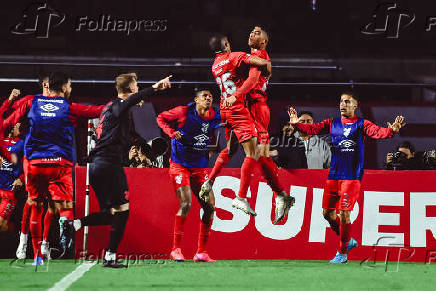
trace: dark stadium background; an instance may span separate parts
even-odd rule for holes
[[[290,1],[281,0],[271,1],[166,1],[26,1],[20,0],[8,2],[7,8],[0,10],[0,79],[7,78],[0,83],[0,96],[7,96],[12,88],[18,87],[24,95],[39,92],[36,82],[23,82],[19,80],[36,78],[41,72],[60,70],[70,73],[73,78],[73,101],[101,104],[116,95],[112,81],[118,73],[135,71],[141,80],[151,81],[172,73],[174,81],[213,82],[210,67],[213,58],[208,48],[208,38],[215,33],[222,33],[229,36],[233,50],[247,50],[247,35],[254,25],[262,25],[270,34],[269,53],[275,67],[272,82],[281,84],[269,86],[269,96],[273,113],[271,124],[271,133],[278,133],[282,121],[279,117],[286,105],[335,106],[341,92],[352,89],[360,95],[363,115],[371,120],[371,106],[379,105],[422,106],[435,106],[436,68],[436,26],[430,33],[425,30],[429,16],[436,16],[436,3],[432,1],[376,1],[316,0],[316,10],[312,10],[312,1],[306,0]],[[401,27],[399,38],[388,38],[385,34],[375,35],[362,34],[362,29],[370,22],[377,6],[384,3],[396,3],[399,10],[416,16],[411,26]],[[25,20],[26,8],[45,3],[60,14],[65,15],[65,21],[56,27],[50,27],[48,38],[37,38],[34,34],[20,35],[12,33],[14,27]],[[151,20],[160,23],[159,31],[121,32],[77,30],[81,17],[98,20],[101,15],[110,15],[112,19],[125,20]],[[153,103],[157,113],[168,108],[189,102],[194,88],[209,87],[218,95],[215,84],[177,84],[168,96],[156,99]],[[434,123],[428,124],[410,124],[403,134],[415,137],[436,137],[436,127]],[[87,125],[79,124],[79,162],[84,154],[84,141],[80,137]],[[366,165],[370,168],[380,167],[375,158],[367,158]],[[335,83],[336,85],[313,85],[313,83]],[[376,152],[373,141],[367,145]],[[110,83],[93,82],[91,80],[102,80]],[[84,80],[92,83],[80,83],[76,80]],[[6,81],[16,78],[18,82]]]

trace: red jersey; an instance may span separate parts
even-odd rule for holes
[[[245,70],[248,68],[244,65],[249,65],[249,61],[250,55],[243,52],[232,52],[228,53],[217,54],[212,67],[212,73],[221,91],[220,100],[220,108],[224,110],[223,101],[226,97],[233,95],[237,98],[232,107],[239,105],[244,106],[244,100],[246,92],[238,90],[244,82],[243,76]]]
[[[268,81],[265,76],[261,75],[260,74],[258,81],[253,89],[249,92],[248,96],[251,100],[261,102],[266,102],[267,96],[266,92],[267,86]],[[255,56],[264,59],[268,61],[271,61],[269,56],[266,50],[256,49],[251,52],[251,56]]]

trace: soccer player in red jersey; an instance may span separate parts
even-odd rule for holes
[[[379,127],[370,121],[356,116],[355,111],[358,106],[358,99],[354,93],[345,93],[341,95],[340,104],[341,117],[333,119],[327,119],[319,123],[312,124],[304,123],[298,123],[297,111],[293,108],[289,109],[290,122],[295,129],[311,135],[319,134],[330,133],[332,140],[332,156],[328,179],[325,186],[322,205],[324,218],[328,221],[332,229],[340,238],[339,244],[336,256],[329,263],[347,263],[347,254],[351,249],[357,247],[357,242],[351,236],[351,222],[350,215],[355,203],[360,195],[361,181],[364,171],[364,138],[369,137],[376,139],[391,138],[395,132],[398,132],[405,125],[403,116],[397,116],[393,124],[388,123],[388,128]],[[339,210],[339,216],[336,215]]]
[[[157,123],[167,135],[171,137],[171,155],[169,172],[180,206],[175,217],[173,247],[170,256],[171,260],[180,261],[185,260],[181,250],[181,242],[183,234],[184,224],[192,202],[192,194],[194,194],[204,211],[201,221],[198,239],[198,247],[193,259],[197,262],[214,262],[207,253],[206,248],[214,214],[214,196],[212,190],[207,201],[200,199],[198,194],[201,186],[207,179],[207,171],[206,169],[209,158],[209,154],[208,147],[211,142],[211,138],[217,128],[221,126],[221,119],[218,111],[211,107],[213,100],[212,93],[208,90],[198,90],[193,101],[186,106],[179,106],[167,111],[160,113],[157,118]]]
[[[235,136],[238,141],[242,146],[246,156],[241,168],[241,177],[240,188],[236,198],[232,202],[233,207],[241,210],[250,215],[256,215],[256,213],[251,209],[246,197],[251,177],[254,170],[256,168],[258,156],[257,141],[257,135],[253,120],[245,103],[246,94],[253,89],[258,81],[258,76],[251,75],[244,81],[243,74],[244,70],[249,66],[266,68],[270,75],[271,67],[270,62],[242,52],[231,52],[230,44],[226,36],[217,36],[210,39],[210,45],[211,48],[216,55],[212,68],[212,73],[221,91],[221,100],[220,105],[221,117],[224,124],[226,138],[228,141],[227,147],[224,151],[231,154],[237,144],[232,137]],[[202,185],[208,188],[207,191],[202,190],[200,194],[201,198],[206,200],[212,186],[212,180]],[[219,157],[216,162],[216,167],[228,162]]]
[[[68,219],[73,220],[72,174],[73,140],[74,127],[79,117],[95,118],[99,116],[104,106],[89,106],[68,102],[71,92],[71,79],[63,73],[55,73],[49,77],[49,96],[36,95],[26,101],[4,121],[3,128],[17,123],[21,117],[26,115],[30,122],[30,128],[25,140],[24,149],[25,158],[23,164],[26,188],[32,201],[30,220],[30,228],[34,253],[34,265],[41,265],[43,261],[40,250],[42,206],[42,199],[48,192],[55,203],[55,208],[59,209],[61,229],[61,245],[65,252],[72,244],[72,237],[74,230],[69,225],[61,223]]]
[[[257,131],[257,137],[259,144],[259,152],[260,156],[258,160],[261,170],[267,181],[268,185],[272,188],[276,203],[274,225],[284,218],[295,201],[294,197],[288,196],[286,192],[280,184],[278,177],[278,168],[272,159],[269,155],[270,141],[268,132],[268,128],[270,120],[270,111],[266,102],[267,98],[266,90],[268,79],[263,75],[259,69],[255,67],[251,67],[249,73],[249,78],[257,79],[257,82],[247,95],[247,103]],[[257,26],[250,32],[248,43],[251,49],[251,55],[271,62],[266,49],[268,42],[268,36],[266,32]],[[210,174],[209,179],[202,188],[203,192],[208,192],[214,180],[221,170],[228,162],[231,157],[228,150],[226,149],[221,152],[213,169]]]

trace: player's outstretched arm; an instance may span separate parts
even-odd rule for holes
[[[288,112],[289,118],[289,123],[297,130],[305,133],[310,135],[325,134],[330,132],[330,129],[333,122],[333,119],[327,119],[322,121],[322,122],[310,124],[304,123],[300,123],[299,124],[297,111],[292,107],[289,107]]]
[[[112,106],[112,113],[117,117],[127,110],[141,101],[146,99],[152,96],[156,91],[160,91],[165,90],[171,87],[170,78],[173,76],[171,75],[157,82],[150,87],[139,91],[136,93],[132,94],[126,99],[119,103],[118,106]]]
[[[393,135],[393,133],[399,132],[400,129],[406,125],[404,122],[404,117],[402,116],[397,116],[393,124],[389,123],[390,122],[387,123],[388,127],[387,128],[378,126],[370,121],[365,119],[364,122],[364,126],[365,134],[370,137],[374,139],[380,139],[391,138]]]

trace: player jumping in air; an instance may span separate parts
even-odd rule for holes
[[[123,156],[129,152],[130,143],[132,131],[131,108],[143,100],[155,94],[156,91],[163,90],[171,87],[169,77],[161,80],[150,87],[139,91],[137,83],[137,77],[135,73],[119,75],[116,79],[117,98],[106,104],[100,116],[99,124],[96,130],[97,137],[96,146],[90,153],[91,163],[89,169],[90,183],[99,202],[100,212],[96,212],[77,220],[66,222],[73,226],[76,231],[83,226],[104,225],[111,225],[108,247],[103,260],[102,267],[123,268],[128,266],[117,262],[116,253],[123,236],[129,215],[128,185],[123,166]]]
[[[27,99],[3,123],[4,127],[16,124],[23,115],[28,117],[30,124],[29,131],[25,139],[23,168],[25,174],[26,188],[29,193],[29,199],[32,200],[30,223],[35,265],[40,265],[44,262],[40,252],[41,236],[41,219],[43,211],[42,199],[48,192],[60,214],[61,240],[61,245],[65,252],[72,244],[72,238],[73,232],[63,222],[68,219],[73,219],[73,198],[72,179],[73,145],[74,126],[78,117],[94,118],[99,116],[103,106],[88,106],[69,102],[71,91],[71,79],[63,73],[55,73],[49,77],[49,96],[37,95]]]
[[[268,132],[268,128],[270,120],[270,111],[266,102],[267,98],[266,88],[268,80],[261,72],[258,68],[253,66],[249,71],[249,79],[258,80],[254,87],[250,91],[247,95],[247,103],[257,131],[257,138],[259,142],[259,150],[260,156],[258,160],[260,166],[263,174],[267,181],[268,185],[272,188],[276,203],[274,225],[284,218],[295,201],[294,197],[288,196],[286,192],[280,184],[278,177],[278,168],[272,159],[269,155],[270,141]],[[268,36],[266,32],[257,26],[250,32],[248,43],[251,49],[251,55],[271,62],[266,49],[268,42]],[[213,182],[219,173],[226,165],[231,157],[227,148],[220,152],[214,167],[210,174],[209,179],[203,184],[201,195],[205,197],[212,187]]]
[[[319,123],[311,124],[298,123],[297,111],[293,108],[289,109],[290,122],[295,129],[311,135],[330,133],[332,140],[332,156],[330,169],[324,192],[322,205],[324,218],[328,221],[332,229],[340,238],[339,245],[336,256],[329,263],[347,263],[347,254],[351,249],[357,247],[357,242],[351,236],[351,223],[350,214],[360,194],[361,182],[364,171],[364,140],[366,136],[375,139],[391,138],[394,132],[398,132],[405,125],[403,116],[397,116],[393,124],[388,123],[388,128],[380,127],[365,119],[356,116],[355,111],[358,106],[358,100],[355,94],[351,93],[345,93],[341,95],[340,104],[341,117],[333,119],[327,119]],[[339,216],[336,215],[339,210]]]
[[[32,200],[29,197],[23,207],[21,224],[20,239],[19,244],[16,251],[16,255],[18,259],[25,259],[26,257],[28,235],[29,229]],[[47,209],[44,217],[43,230],[43,239],[41,245],[41,254],[48,258],[50,257],[50,253],[49,246],[48,237],[53,216],[56,214],[59,214],[54,205],[47,192],[44,199],[48,200]],[[32,95],[27,95],[17,100],[16,99],[20,94],[20,90],[14,89],[9,98],[9,103],[14,102],[11,104],[13,109],[17,109],[18,108],[29,100],[35,97]],[[42,74],[38,79],[38,83],[42,91],[42,96],[49,96],[49,78],[48,74]],[[15,94],[15,97],[12,95]]]
[[[214,213],[214,196],[212,190],[207,201],[200,199],[199,194],[201,186],[207,179],[207,173],[206,169],[209,158],[208,145],[210,145],[210,138],[221,123],[219,112],[212,108],[213,97],[209,90],[201,90],[196,93],[194,101],[186,106],[180,106],[164,112],[158,115],[157,122],[166,134],[171,137],[171,154],[169,174],[178,198],[180,206],[175,218],[173,246],[170,256],[171,260],[180,261],[185,260],[181,250],[181,242],[183,234],[184,223],[192,202],[192,194],[194,194],[204,211],[200,224],[200,229],[198,239],[198,247],[193,259],[194,261],[211,262],[216,261],[209,257],[206,248]],[[169,124],[176,123],[175,127]]]
[[[243,72],[249,65],[268,69],[267,76],[271,75],[271,64],[266,60],[240,52],[231,52],[230,44],[226,36],[217,36],[210,39],[210,47],[216,55],[214,63],[212,67],[212,73],[221,91],[221,98],[220,105],[221,117],[225,127],[225,133],[227,141],[226,155],[232,155],[236,149],[237,145],[233,137],[234,135],[243,148],[246,156],[241,168],[241,179],[239,191],[236,198],[231,202],[233,207],[241,210],[250,215],[256,215],[253,209],[251,209],[246,197],[250,181],[252,174],[256,167],[258,158],[257,139],[257,135],[253,120],[248,109],[245,104],[245,98],[247,93],[254,88],[258,81],[258,77],[251,75],[244,81]],[[211,189],[213,180],[203,184],[205,189],[200,192],[200,198],[207,200],[207,196]],[[221,164],[226,164],[228,159],[217,158],[216,166],[222,168]]]

